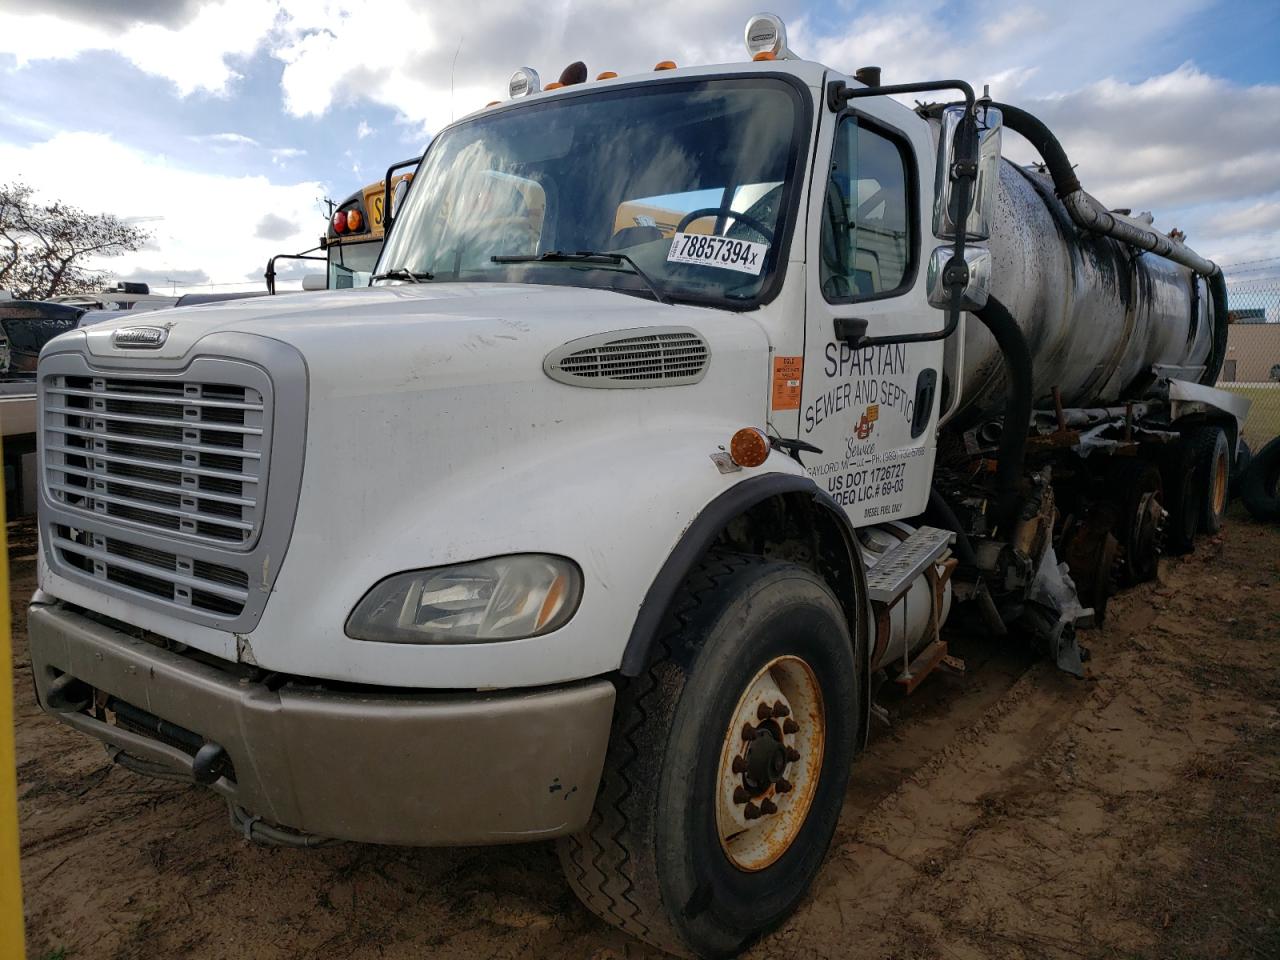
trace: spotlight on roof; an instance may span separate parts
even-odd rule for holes
[[[540,79],[537,71],[530,67],[524,66],[514,72],[509,81],[509,97],[518,98],[530,95],[540,91]]]
[[[750,18],[746,25],[744,37],[747,50],[753,59],[796,59],[795,55],[788,49],[785,25],[778,16],[768,13],[760,13]]]

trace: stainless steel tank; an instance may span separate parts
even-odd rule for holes
[[[1211,352],[1213,324],[1227,322],[1225,317],[1214,317],[1206,282],[1186,268],[1157,256],[1138,252],[1114,240],[1078,230],[1054,192],[1050,178],[1002,161],[990,242],[993,261],[992,293],[1007,306],[1025,333],[1032,356],[1036,407],[1051,406],[1053,387],[1060,387],[1065,406],[1106,405],[1147,395],[1155,380],[1153,369],[1189,380],[1197,379]],[[965,321],[962,394],[954,416],[962,425],[1002,413],[1006,381],[1001,355],[991,334],[970,315]]]

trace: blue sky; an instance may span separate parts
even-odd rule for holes
[[[322,197],[340,198],[379,176],[389,162],[414,155],[441,125],[502,95],[510,70],[526,62],[553,76],[571,59],[583,58],[591,71],[641,72],[667,56],[683,64],[742,60],[742,24],[757,7],[726,0],[517,4],[478,0],[465,4],[420,0],[45,0],[41,3],[0,1],[0,180],[23,179],[43,195],[146,220],[156,239],[149,248],[108,264],[122,276],[253,286],[268,254],[312,245],[323,229]],[[1091,192],[1110,205],[1154,210],[1158,226],[1184,228],[1193,246],[1227,264],[1280,254],[1280,2],[1078,0],[1071,4],[922,1],[805,4],[788,0],[772,6],[787,22],[796,52],[848,71],[865,62],[882,65],[887,81],[960,75],[1040,114],[1056,129]]]

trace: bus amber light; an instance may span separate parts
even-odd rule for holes
[[[363,216],[359,210],[352,210],[347,213],[347,226],[348,230],[353,232],[361,229],[363,220]]]
[[[742,467],[755,467],[764,463],[770,453],[770,445],[768,439],[762,430],[754,427],[746,427],[737,431],[733,436],[730,443],[729,454],[734,463]]]
[[[777,59],[776,55],[771,51],[763,50],[753,56],[753,61],[772,61]]]
[[[664,60],[657,63],[654,68],[655,71],[670,70],[677,68],[677,64],[671,60]]]

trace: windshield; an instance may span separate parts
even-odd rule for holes
[[[447,129],[434,141],[414,181],[378,269],[383,272],[406,270],[436,280],[501,281],[588,286],[653,296],[630,263],[574,262],[494,263],[492,257],[535,257],[550,253],[613,252],[625,254],[654,284],[664,298],[749,306],[769,293],[785,254],[804,138],[804,103],[795,88],[781,79],[762,78],[646,83],[499,110]]]
[[[342,289],[368,286],[383,245],[382,240],[375,240],[355,243],[337,243],[331,241],[328,247],[328,289]]]

